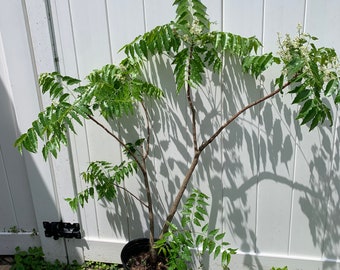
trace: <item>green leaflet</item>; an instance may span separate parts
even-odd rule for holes
[[[184,48],[184,49],[174,56],[174,60],[172,64],[176,65],[175,66],[174,68],[174,72],[177,88],[177,92],[178,92],[182,89],[185,84],[186,79],[187,65],[189,57],[189,50],[188,48]]]
[[[253,75],[257,78],[260,75],[272,64],[274,63],[278,64],[280,63],[280,59],[276,57],[274,57],[272,53],[268,53],[260,56],[248,56],[244,57],[242,63],[242,67],[244,71]]]
[[[217,51],[222,52],[228,52],[234,55],[244,57],[249,56],[253,52],[257,53],[258,48],[262,46],[259,40],[255,37],[251,37],[247,38],[242,36],[230,33],[213,31],[209,33],[203,37],[206,41],[206,42],[211,44]]]
[[[147,96],[158,99],[164,96],[164,94],[162,90],[156,86],[140,78],[139,77],[139,70],[131,62],[124,60],[124,64],[121,68],[114,65],[105,65],[102,69],[93,71],[87,78],[90,82],[88,86],[93,94],[93,101],[92,108],[95,110],[100,110],[102,115],[107,119],[111,119],[125,115],[133,114],[137,103],[143,101],[144,97]]]
[[[335,94],[339,87],[339,80],[337,79],[331,79],[327,84],[325,90],[325,96],[331,96]]]
[[[313,99],[308,99],[304,104],[300,110],[298,115],[296,119],[304,118],[309,111],[313,108]]]
[[[201,1],[197,0],[183,0],[179,1],[174,1],[174,5],[177,5],[176,12],[176,24],[181,25],[185,27],[189,24],[191,26],[195,24],[202,29],[199,30],[203,32],[207,32],[209,31],[210,23],[208,16],[206,12],[206,7]]]
[[[137,168],[135,161],[126,162],[124,161],[118,165],[112,165],[111,163],[104,161],[96,161],[90,163],[86,171],[82,173],[82,177],[85,182],[90,184],[90,187],[77,194],[77,196],[73,198],[67,198],[66,200],[70,205],[73,210],[77,209],[79,205],[83,207],[85,203],[87,203],[89,198],[94,198],[95,192],[97,193],[99,199],[105,199],[110,201],[117,197],[118,187],[117,185],[121,184],[126,178],[132,175],[136,172]]]
[[[309,89],[302,88],[296,95],[293,101],[292,100],[292,104],[297,104],[301,103],[309,98],[312,93],[313,92]]]
[[[166,251],[168,251],[167,255],[170,257],[169,264],[169,269],[187,269],[193,259],[192,252],[197,251],[202,256],[205,254],[213,255],[215,259],[221,254],[221,262],[224,269],[229,265],[231,254],[236,254],[236,249],[226,248],[229,244],[228,242],[223,242],[224,233],[219,233],[219,229],[215,229],[209,230],[208,215],[206,208],[209,204],[208,202],[209,197],[205,194],[196,189],[194,189],[184,204],[181,213],[181,228],[177,228],[173,223],[169,225],[170,229],[161,240],[157,241],[155,247],[160,250],[164,250],[168,246],[172,247]],[[195,228],[195,226],[199,227],[200,229]],[[183,268],[179,268],[180,264]]]
[[[135,65],[140,65],[144,61],[157,54],[162,54],[166,52],[168,53],[173,52],[177,52],[180,45],[180,40],[177,35],[175,35],[171,23],[162,26],[158,26],[143,35],[139,36],[132,42],[122,47],[120,51],[123,49],[128,58],[134,59]]]
[[[38,149],[38,137],[45,142],[42,148],[42,153],[44,158],[47,159],[49,152],[56,158],[61,148],[61,145],[68,145],[67,132],[69,127],[72,132],[75,132],[74,126],[71,120],[74,120],[80,124],[83,124],[79,116],[86,117],[90,112],[83,103],[86,95],[70,103],[70,93],[66,93],[66,91],[75,91],[79,87],[69,88],[79,83],[79,80],[68,76],[63,76],[56,72],[47,74],[46,72],[39,77],[39,82],[42,88],[43,93],[48,93],[53,101],[50,106],[47,106],[44,111],[40,112],[37,119],[32,122],[32,127],[27,132],[20,136],[15,143],[15,145],[21,152],[23,147],[30,152],[36,152]]]

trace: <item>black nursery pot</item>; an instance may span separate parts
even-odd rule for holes
[[[121,259],[124,269],[129,270],[130,268],[128,264],[129,260],[134,257],[146,252],[150,251],[150,246],[149,239],[147,238],[141,238],[130,241],[123,248],[121,252]]]

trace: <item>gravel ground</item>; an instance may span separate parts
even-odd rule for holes
[[[0,256],[0,265],[9,265],[13,263],[14,261],[14,257],[12,256]]]
[[[11,267],[11,265],[13,262],[14,261],[13,256],[0,256],[0,270],[9,270]]]

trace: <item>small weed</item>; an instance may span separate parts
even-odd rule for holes
[[[33,237],[38,235],[38,231],[34,228],[33,227],[31,234],[32,238]]]
[[[9,229],[3,228],[2,230],[3,232],[12,233],[26,233],[27,231],[25,229],[19,228],[16,226],[14,225],[8,228]],[[31,235],[34,236],[38,235],[38,233],[36,229],[34,227],[31,232]]]
[[[44,254],[41,247],[31,247],[26,251],[22,251],[18,246],[16,249],[16,253],[14,257],[14,263],[11,268],[11,270],[117,270],[121,268],[116,264],[110,264],[99,262],[86,262],[81,265],[75,261],[71,264],[66,264],[61,262],[57,260],[53,263],[45,261]]]
[[[89,270],[116,270],[120,269],[118,265],[116,264],[111,264],[99,262],[95,262],[87,261],[89,262],[85,262],[81,267],[83,267],[80,269]]]
[[[8,232],[13,233],[18,233],[21,231],[15,226],[11,226],[8,230]]]

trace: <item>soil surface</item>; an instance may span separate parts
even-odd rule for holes
[[[158,257],[158,261],[155,267],[151,265],[151,261],[150,257],[151,257],[149,253],[142,253],[138,256],[132,257],[127,264],[130,268],[130,270],[165,270],[169,268],[165,265],[166,263],[166,259],[162,257]]]
[[[14,263],[14,257],[12,256],[5,256],[1,255],[0,258],[0,270],[8,270],[10,269],[12,264]]]
[[[14,258],[13,256],[1,255],[0,256],[0,265],[10,265],[14,263]]]

